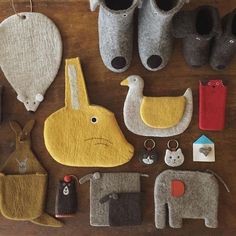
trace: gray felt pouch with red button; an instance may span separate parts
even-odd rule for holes
[[[166,228],[166,216],[169,215],[169,225],[173,228],[181,228],[183,219],[187,218],[190,219],[204,219],[206,226],[210,228],[216,228],[218,224],[217,216],[218,208],[218,201],[219,189],[218,182],[215,176],[223,183],[222,179],[212,172],[186,171],[167,170],[163,172],[156,178],[154,190],[155,212],[155,224],[158,229]]]
[[[127,226],[140,225],[142,221],[141,212],[141,194],[142,193],[139,192],[135,193],[112,193],[100,199],[100,203],[103,204],[108,204],[109,206],[109,225],[112,226]]]

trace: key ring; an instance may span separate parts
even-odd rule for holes
[[[149,151],[153,150],[155,148],[156,144],[154,140],[152,139],[147,139],[146,141],[145,139],[144,145],[145,149]],[[149,146],[148,143],[152,145],[153,146]]]
[[[169,140],[167,144],[168,149],[173,150],[177,150],[179,146],[179,144],[177,140],[171,139],[173,140]],[[171,147],[171,142],[172,144],[174,143],[177,145],[175,147]]]

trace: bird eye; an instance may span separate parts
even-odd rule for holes
[[[176,157],[179,159],[180,157],[181,156]]]
[[[135,82],[138,80],[135,78],[132,80]]]
[[[170,156],[170,159],[172,159],[172,156]]]
[[[98,121],[97,116],[96,118],[95,116],[91,118],[91,123],[96,124]]]

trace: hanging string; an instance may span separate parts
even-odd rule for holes
[[[14,13],[18,16],[23,19],[25,19],[25,16],[18,13],[15,6],[14,0],[11,0],[12,10],[13,8]],[[30,4],[30,12],[33,12],[33,4],[32,0],[29,0]]]

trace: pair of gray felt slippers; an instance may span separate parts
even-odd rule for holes
[[[190,0],[90,0],[90,7],[93,12],[100,5],[98,24],[99,32],[99,41],[100,53],[103,61],[107,68],[114,72],[123,72],[129,68],[131,63],[133,47],[134,12],[136,8],[140,8],[139,12],[138,29],[138,37],[139,53],[142,63],[147,70],[154,71],[159,70],[166,66],[172,53],[173,43],[173,38],[171,32],[171,22],[173,17],[183,6],[183,5]]]
[[[211,67],[216,70],[220,70],[225,69],[227,65],[229,65],[233,58],[236,52],[236,9],[222,18],[221,21],[218,10],[214,7],[210,6],[201,6],[191,11],[182,11],[176,14],[173,19],[172,28],[172,32],[175,38],[181,38],[183,42],[183,51],[185,59],[188,64],[193,67],[200,67],[210,62]]]

